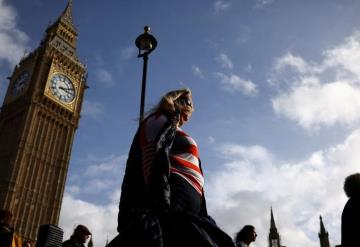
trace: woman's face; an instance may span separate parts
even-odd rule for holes
[[[180,126],[184,124],[185,122],[189,121],[190,118],[192,114],[192,109],[193,105],[191,96],[189,95],[187,95],[183,97],[182,102],[184,106],[185,104],[184,110],[181,111],[180,118]],[[190,108],[191,110],[188,109]]]
[[[254,242],[256,240],[257,234],[255,230],[255,227],[252,232],[249,234],[249,238],[250,242]]]

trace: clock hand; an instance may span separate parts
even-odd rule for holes
[[[20,83],[15,86],[16,90],[19,90],[23,88],[24,82],[22,82]]]
[[[25,82],[26,81],[21,81],[23,82],[18,83],[18,87],[22,86]]]
[[[66,92],[70,91],[69,90],[68,88],[65,88],[61,86],[58,88]]]
[[[74,94],[72,89],[62,87],[61,85],[59,88],[60,89],[64,91],[68,94],[73,95]]]

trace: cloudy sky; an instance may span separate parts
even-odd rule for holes
[[[146,107],[151,108],[166,91],[185,87],[192,88],[196,110],[191,120],[184,128],[198,143],[205,175],[206,193],[209,212],[221,227],[231,236],[245,224],[255,224],[259,237],[253,246],[266,247],[270,221],[270,207],[273,207],[276,222],[284,246],[318,246],[319,215],[322,215],[332,246],[340,243],[341,213],[346,200],[342,187],[345,176],[359,171],[360,159],[360,45],[360,2],[355,0],[312,0],[298,1],[274,0],[184,0],[180,1],[108,0],[74,1],[73,12],[74,20],[79,30],[78,55],[87,66],[89,75],[82,116],[74,144],[61,215],[60,224],[68,238],[74,226],[80,223],[87,225],[93,231],[95,246],[102,246],[116,234],[117,207],[126,158],[137,124],[139,109],[142,60],[137,58],[134,41],[145,25],[150,25],[158,43],[157,49],[150,55]],[[37,47],[48,24],[56,19],[66,6],[66,0],[0,0],[0,100],[2,101],[8,84],[7,77],[11,74],[14,66],[25,53]]]

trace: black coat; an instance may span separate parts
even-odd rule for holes
[[[67,240],[62,243],[62,247],[85,247],[85,245],[77,241],[76,240],[74,237],[71,237],[71,238]]]
[[[0,247],[10,247],[11,245],[14,232],[12,228],[9,228],[1,224],[0,225]]]
[[[122,189],[119,207],[118,222],[118,229],[119,235],[109,243],[109,247],[145,246],[164,247],[175,247],[180,246],[195,247],[215,247],[219,246],[226,247],[234,247],[232,239],[225,233],[221,230],[207,213],[206,206],[205,197],[203,196],[202,208],[200,214],[196,215],[170,208],[170,195],[169,176],[170,164],[169,155],[176,133],[176,125],[179,116],[168,117],[168,121],[163,127],[156,139],[156,149],[154,161],[156,165],[147,187],[143,177],[141,152],[140,143],[140,126],[133,140],[126,166],[125,175],[123,180]]]
[[[342,213],[341,235],[341,239],[342,247],[359,247],[360,245],[360,196],[356,196],[349,199],[346,204]]]
[[[119,232],[130,223],[132,222],[133,214],[142,211],[152,209],[158,209],[163,208],[170,204],[170,188],[168,180],[170,167],[169,154],[176,132],[176,119],[168,118],[168,122],[164,126],[160,133],[156,139],[156,152],[155,161],[158,165],[153,167],[157,169],[153,171],[148,186],[145,186],[145,181],[143,176],[142,163],[142,158],[140,144],[140,133],[141,125],[138,129],[134,137],[130,150],[122,185],[119,207],[118,222],[118,230]]]

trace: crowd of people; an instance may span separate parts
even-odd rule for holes
[[[17,247],[21,247],[23,246],[22,239],[14,230],[12,227],[12,220],[13,216],[11,212],[7,210],[0,210],[0,247],[10,247],[8,246]],[[24,247],[26,246],[25,244]]]
[[[218,227],[215,221],[207,212],[204,188],[204,180],[198,147],[194,139],[183,130],[182,126],[189,121],[194,110],[192,95],[190,89],[182,89],[169,92],[163,96],[157,106],[149,112],[141,122],[131,145],[122,186],[119,208],[117,229],[119,234],[107,245],[111,247],[130,247],[137,246],[170,247],[196,246],[247,247],[256,240],[257,234],[254,226],[246,225],[239,231],[233,239]],[[360,240],[358,236],[360,217],[360,174],[354,174],[346,178],[344,188],[349,199],[344,209],[342,217],[342,247],[360,247]],[[3,214],[0,220],[0,247],[21,247],[20,242],[16,244],[17,236],[10,226],[11,214]],[[91,233],[85,225],[78,225],[69,240],[63,242],[62,247],[83,247],[85,242],[89,239],[88,246],[92,247]],[[33,244],[28,242],[23,244]]]
[[[29,240],[24,239],[18,234],[17,234],[12,226],[12,217],[13,217],[11,212],[7,210],[0,210],[0,247],[36,247],[34,246],[42,247],[46,246],[40,246]],[[88,247],[93,247],[92,239],[91,238],[92,234],[86,226],[82,225],[78,225],[74,230],[74,231],[70,238],[62,243],[62,247],[85,247],[86,242]],[[50,246],[55,247],[57,246]],[[45,247],[51,247],[47,246]]]

